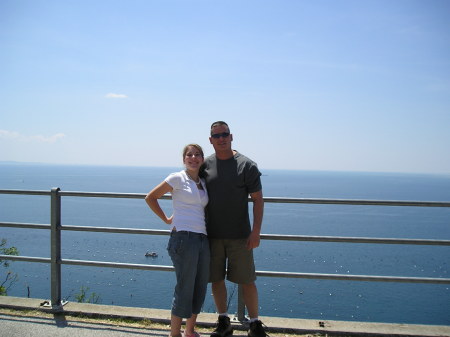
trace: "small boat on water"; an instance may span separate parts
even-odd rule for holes
[[[148,257],[158,257],[158,254],[155,252],[146,252],[145,256]]]

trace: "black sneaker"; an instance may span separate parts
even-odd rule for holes
[[[260,320],[256,320],[256,321],[250,323],[250,329],[248,333],[248,337],[264,337],[268,336],[266,332],[262,322]]]
[[[213,337],[225,337],[233,334],[233,330],[230,322],[230,318],[226,316],[219,316],[218,319],[217,323],[216,328],[212,333],[210,336]]]

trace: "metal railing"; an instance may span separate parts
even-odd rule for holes
[[[50,196],[50,224],[19,223],[13,222],[0,222],[0,227],[8,227],[38,229],[48,229],[51,233],[51,251],[50,258],[22,256],[0,255],[0,260],[10,260],[30,262],[49,263],[51,267],[51,306],[54,311],[62,311],[61,284],[61,265],[73,265],[122,268],[161,271],[174,271],[173,266],[133,264],[86,260],[61,259],[61,230],[131,234],[162,235],[169,235],[169,230],[155,230],[124,228],[79,226],[66,226],[61,224],[61,197],[125,198],[132,199],[144,199],[146,194],[132,193],[75,192],[71,191],[62,191],[58,188],[54,188],[50,191],[24,190],[0,190],[0,194],[35,195]],[[450,284],[450,278],[405,277],[393,276],[361,275],[286,272],[263,271],[257,271],[256,275],[264,277],[271,277],[361,281],[417,283]],[[331,242],[409,245],[417,245],[450,246],[450,240],[356,237],[318,236],[261,234],[261,239],[268,240]],[[398,206],[427,207],[450,207],[450,202],[405,201],[331,199],[281,198],[265,197],[264,201],[270,203],[326,204],[349,205]],[[241,321],[245,321],[245,308],[241,288],[238,292],[238,303],[237,318]],[[161,199],[171,199],[170,195],[164,195]]]

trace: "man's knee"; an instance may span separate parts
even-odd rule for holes
[[[241,284],[241,286],[244,292],[247,291],[252,291],[256,290],[256,284],[255,282],[251,282],[246,284]]]

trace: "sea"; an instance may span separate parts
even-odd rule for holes
[[[450,325],[450,284],[440,284],[378,282],[261,277],[257,281],[260,315],[307,319],[444,325]],[[257,271],[269,271],[334,274],[450,278],[450,246],[440,246],[277,241],[263,240],[254,252]],[[450,208],[295,204],[266,202],[262,234],[431,239],[450,240]],[[261,168],[264,197],[353,199],[427,201],[450,201],[450,175],[386,173],[277,170]],[[63,191],[146,193],[172,172],[179,171],[183,167],[129,167],[0,163],[0,189],[47,190],[57,186]],[[173,272],[62,265],[62,298],[74,302],[81,297],[100,304],[150,308],[170,309],[175,279]],[[72,259],[158,265],[172,265],[166,250],[168,236],[62,231],[62,259]],[[167,225],[152,213],[143,199],[125,199],[62,197],[62,225],[157,229],[168,229]],[[50,268],[49,264],[14,261],[8,268],[0,267],[0,281],[4,281],[9,270],[19,277],[8,290],[8,295],[45,299],[50,299]],[[0,195],[0,222],[50,224],[50,201],[48,196]],[[17,247],[21,256],[50,257],[50,234],[48,230],[7,228],[0,227],[0,238],[7,238],[7,245]],[[227,282],[230,315],[237,312],[237,286]],[[203,312],[216,312],[209,287]],[[161,200],[162,208],[171,213],[171,200]],[[146,252],[156,252],[156,257],[145,257]]]

